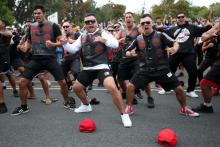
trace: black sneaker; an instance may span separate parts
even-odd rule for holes
[[[29,112],[31,110],[27,107],[25,108],[19,107],[15,108],[15,110],[10,114],[13,115],[20,115],[20,114]]]
[[[135,94],[135,97],[141,99],[143,99],[143,94],[142,96],[141,92],[139,92]]]
[[[18,91],[17,90],[13,90],[13,93],[14,97],[19,97]]]
[[[199,104],[201,105],[197,107],[192,109],[193,111],[203,113],[213,113],[214,111],[212,106],[206,106],[202,103],[203,104]]]
[[[5,104],[6,103],[0,103],[0,114],[6,113],[7,112],[7,108]]]
[[[89,85],[88,88],[88,90],[92,90],[93,89],[92,85]]]
[[[69,102],[64,103],[64,108],[66,108],[72,110],[75,108],[76,108],[75,103],[75,99],[73,97],[69,97]]]
[[[3,89],[7,89],[8,88],[4,85],[3,84]]]
[[[136,98],[134,98],[133,101],[133,105],[139,104],[138,103],[138,102]]]
[[[154,100],[152,97],[148,97],[147,102],[148,102],[147,105],[148,108],[154,108],[155,107]]]

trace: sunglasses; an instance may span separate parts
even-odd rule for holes
[[[141,24],[143,27],[146,23],[148,25],[152,23],[149,21],[144,21],[146,22],[141,22]]]
[[[87,20],[83,22],[87,25],[93,24],[97,21],[95,20]]]
[[[183,18],[185,18],[185,16],[177,16],[178,19]]]
[[[115,30],[108,30],[109,32],[113,32]]]
[[[71,26],[63,26],[63,28],[69,28]]]
[[[121,26],[114,26],[114,29],[116,29],[120,27]]]

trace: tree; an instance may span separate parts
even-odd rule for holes
[[[214,16],[219,17],[220,17],[220,3],[215,3],[211,5],[210,4],[210,8],[213,12]]]
[[[0,19],[4,20],[9,24],[7,25],[12,25],[15,19],[13,15],[13,13],[7,5],[7,3],[5,1],[1,0],[0,1]]]
[[[72,18],[71,21],[72,21],[76,24],[82,26],[84,25],[82,24],[85,14],[90,12],[91,13],[95,13],[96,9],[96,5],[95,1],[91,0],[87,0],[86,2],[82,3],[78,3],[74,5],[73,4],[70,12]]]
[[[159,5],[154,5],[152,8],[152,14],[153,18],[159,17],[163,18],[165,16],[169,16],[173,18],[176,18],[176,15],[180,12],[182,12],[186,14],[186,16],[187,16],[193,20],[197,19],[199,17],[207,17],[209,12],[209,9],[206,7],[199,7],[191,6],[191,4],[186,0],[178,0],[175,4],[175,0],[163,0],[161,4]]]
[[[123,15],[125,12],[126,7],[123,5],[111,3],[109,3],[105,5],[100,8],[96,9],[97,19],[99,22],[103,22],[103,23],[107,24],[108,21],[115,21],[115,22],[119,19],[123,17]]]

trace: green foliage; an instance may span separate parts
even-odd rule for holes
[[[98,15],[96,15],[99,22],[104,22],[106,25],[108,21],[116,21],[121,18],[123,18],[123,15],[125,12],[126,7],[123,5],[111,3],[109,3],[105,5],[98,9],[97,8],[96,14]]]
[[[187,15],[189,14],[190,6],[189,2],[185,0],[180,0],[175,3],[174,4],[175,0],[163,0],[161,4],[159,5],[154,5],[152,8],[152,13],[151,13],[153,18],[159,17],[164,18],[166,16],[168,16],[174,18],[176,17],[177,13],[182,12],[183,12]]]
[[[91,0],[87,0],[87,1],[83,3],[79,3],[74,5],[73,6],[71,11],[72,19],[71,21],[78,25],[82,27],[83,25],[83,20],[86,13],[95,13],[96,9],[95,7],[96,5],[95,1]]]
[[[5,21],[9,24],[7,25],[12,25],[15,19],[13,15],[13,13],[9,8],[7,5],[7,4],[4,0],[0,0],[0,19],[6,20]]]
[[[220,3],[218,2],[219,3],[215,3],[210,6],[210,9],[213,11],[214,15],[214,16],[219,17],[220,17]]]
[[[175,18],[178,13],[180,12],[184,12],[187,16],[193,20],[195,20],[200,17],[207,18],[211,9],[213,11],[215,16],[220,16],[220,3],[216,3],[211,5],[210,8],[204,7],[193,6],[186,0],[178,0],[175,4],[174,1],[176,0],[163,0],[161,4],[159,5],[154,5],[152,8],[152,13],[151,13],[154,19],[159,16],[159,17],[163,18],[167,15],[173,17],[171,18]]]

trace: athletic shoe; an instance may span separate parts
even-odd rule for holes
[[[131,115],[134,113],[134,110],[133,106],[129,105],[127,105],[125,109],[125,113]]]
[[[128,114],[124,114],[122,115],[121,116],[122,122],[125,128],[126,127],[127,128],[132,127],[132,123]]]
[[[6,84],[4,81],[2,84],[3,89],[7,89]]]
[[[17,90],[13,90],[13,93],[14,97],[19,97],[18,91]]]
[[[66,108],[72,110],[76,107],[75,104],[75,99],[73,97],[69,97],[69,102],[64,103],[64,108]]]
[[[5,104],[6,103],[0,103],[0,114],[6,113],[7,112],[7,108]]]
[[[190,92],[186,92],[186,95],[193,98],[198,98],[199,96],[194,92],[196,91],[192,91]]]
[[[184,108],[182,107],[180,111],[180,114],[193,117],[198,117],[199,115],[199,113],[197,113],[192,110],[191,109],[189,106],[185,106]]]
[[[202,103],[200,105],[195,108],[193,108],[193,111],[203,113],[213,113],[214,111],[212,106],[207,106]]]
[[[92,110],[92,108],[90,104],[88,105],[81,104],[81,106],[75,109],[74,112],[78,113],[91,112]]]
[[[147,102],[148,102],[147,105],[148,108],[154,108],[155,107],[154,100],[152,97],[148,97]]]
[[[92,84],[88,86],[88,90],[92,90],[93,89],[93,85]]]
[[[10,114],[13,115],[19,115],[23,113],[26,113],[30,111],[28,107],[24,108],[20,107],[19,107],[15,108],[15,110]]]

